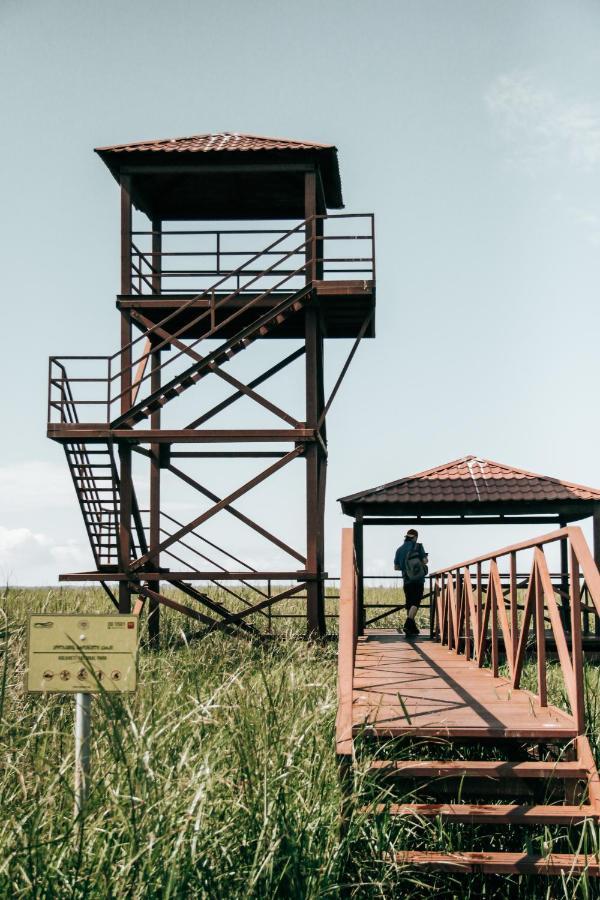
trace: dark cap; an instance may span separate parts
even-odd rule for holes
[[[418,537],[418,533],[416,529],[409,529],[406,533],[405,538],[410,538],[414,536],[415,538]]]

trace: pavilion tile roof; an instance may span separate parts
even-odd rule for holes
[[[391,504],[454,503],[458,504],[520,502],[600,501],[600,490],[519,469],[473,455],[469,455],[413,475],[339,499],[344,504]]]
[[[184,137],[150,140],[118,145],[96,148],[96,152],[102,153],[107,152],[171,152],[260,151],[302,150],[306,151],[335,150],[334,145],[272,137],[268,137],[232,132],[220,132],[220,133],[196,135]]]

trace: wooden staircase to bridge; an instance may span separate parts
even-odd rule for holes
[[[467,872],[559,875],[573,873],[600,874],[599,859],[578,850],[582,826],[600,820],[600,782],[586,729],[580,598],[584,588],[600,612],[600,575],[580,529],[574,526],[435,573],[435,639],[420,637],[410,640],[392,630],[370,630],[359,636],[355,564],[351,529],[343,529],[340,605],[339,700],[337,723],[337,751],[346,790],[354,781],[348,776],[356,767],[366,774],[367,788],[374,797],[360,808],[359,815],[387,817],[391,823],[418,823],[419,845],[396,847],[386,856],[402,866]],[[570,565],[570,621],[565,629],[544,553],[556,541],[568,541]],[[498,563],[504,556],[513,562],[516,552],[528,556],[532,569],[522,596],[502,589]],[[461,835],[461,848],[472,838],[473,848],[451,853],[436,845],[434,823],[473,829]],[[559,660],[552,677],[555,702],[560,702],[555,677],[559,672],[564,706],[550,704],[545,623],[549,622]],[[565,829],[556,846],[573,852],[533,852],[532,847],[543,844],[538,832],[548,826]],[[520,687],[528,652],[535,661],[535,675],[528,669],[527,678],[536,682],[534,691]],[[507,829],[502,850],[497,850],[499,829]],[[481,577],[484,565],[490,568],[485,588]],[[352,810],[351,787],[345,810]]]

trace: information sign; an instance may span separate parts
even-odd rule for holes
[[[31,614],[29,618],[27,691],[37,693],[97,693],[101,689],[111,692],[131,692],[136,690],[137,670],[138,616],[114,615]]]

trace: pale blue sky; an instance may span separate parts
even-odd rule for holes
[[[3,426],[19,436],[2,442],[0,453],[0,571],[17,583],[52,582],[60,568],[85,568],[90,558],[60,449],[45,438],[46,367],[48,354],[107,353],[117,348],[118,326],[113,300],[118,286],[118,193],[114,181],[92,151],[94,146],[138,139],[228,130],[332,142],[338,146],[347,211],[376,213],[378,278],[377,340],[362,345],[329,420],[330,454],[326,562],[336,571],[341,517],[335,498],[471,453],[579,482],[598,485],[597,354],[600,276],[600,3],[562,0],[339,2],[118,2],[114,0],[0,0],[0,197],[0,244],[5,341],[2,348]],[[435,563],[445,563],[524,535],[521,530],[431,530],[426,537]],[[373,571],[387,570],[398,535],[389,529],[370,539],[368,564]],[[422,420],[406,427],[402,396],[409,390],[422,398]],[[327,345],[330,379],[348,347]],[[405,342],[402,332],[408,318],[420,324],[422,338]]]

